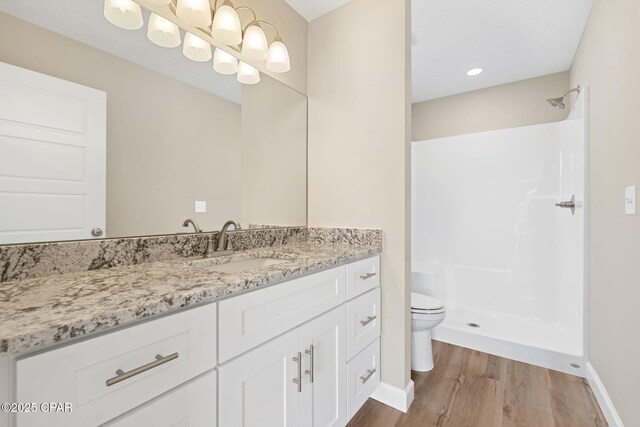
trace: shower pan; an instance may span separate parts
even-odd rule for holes
[[[567,121],[415,142],[412,146],[412,290],[433,296],[446,303],[447,317],[433,332],[434,339],[578,375],[584,374],[585,352],[585,268],[586,146],[587,140],[588,88],[582,88]]]

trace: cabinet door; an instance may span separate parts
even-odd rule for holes
[[[300,426],[300,394],[297,384],[292,381],[298,377],[298,362],[294,361],[299,351],[299,330],[295,329],[219,367],[219,426],[267,427]]]
[[[216,371],[211,371],[135,409],[103,426],[106,427],[139,427],[143,426],[166,427],[177,427],[200,426],[215,427],[217,422],[216,411]]]
[[[345,306],[341,306],[300,327],[300,344],[303,354],[303,362],[304,374],[302,400],[302,414],[301,425],[317,427],[344,426],[346,422],[346,314]]]

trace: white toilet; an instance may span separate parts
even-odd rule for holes
[[[431,338],[431,329],[441,323],[445,317],[445,309],[444,304],[435,298],[419,293],[411,292],[411,313],[412,319],[411,323],[412,333],[412,370],[420,372],[424,372],[432,370],[434,368]]]

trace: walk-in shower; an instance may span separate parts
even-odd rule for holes
[[[431,295],[443,301],[447,308],[447,318],[432,332],[435,339],[571,373],[582,374],[585,358],[585,277],[585,165],[587,90],[583,88],[568,119],[560,122],[417,142],[412,145],[412,290]]]

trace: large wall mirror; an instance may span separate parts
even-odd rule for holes
[[[214,72],[211,61],[198,63],[184,57],[181,46],[172,49],[160,47],[148,41],[146,27],[132,32],[112,26],[103,16],[103,0],[0,0],[0,244],[87,239],[97,238],[95,229],[102,231],[100,238],[164,234],[189,231],[181,225],[186,218],[194,218],[205,231],[218,230],[228,219],[236,219],[244,226],[306,226],[307,97],[265,74],[257,84],[240,84],[234,75],[224,75]],[[144,11],[145,23],[150,14]]]

